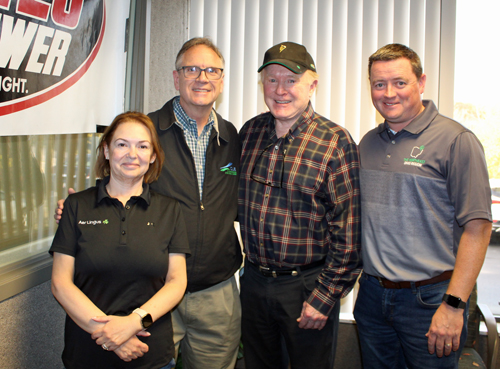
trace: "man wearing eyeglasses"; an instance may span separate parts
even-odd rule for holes
[[[234,225],[237,215],[237,200],[240,148],[239,138],[235,127],[216,113],[212,105],[223,90],[224,60],[218,48],[208,38],[193,38],[185,43],[177,55],[175,68],[173,72],[174,82],[179,95],[170,100],[159,110],[149,114],[156,127],[165,156],[165,161],[158,181],[151,184],[151,188],[161,194],[169,196],[179,201],[188,232],[191,257],[186,260],[187,266],[188,284],[184,298],[172,314],[174,339],[177,350],[180,344],[184,369],[233,369],[236,361],[240,339],[241,309],[238,290],[234,276],[242,261],[241,250]],[[62,211],[62,201],[59,205]]]
[[[195,38],[186,42],[178,53],[173,74],[175,86],[179,94],[150,116],[157,128],[161,144],[165,151],[165,163],[158,181],[152,184],[152,188],[161,193],[175,198],[180,202],[187,227],[191,257],[187,259],[188,286],[185,296],[172,315],[174,330],[174,342],[180,344],[184,369],[209,368],[234,368],[240,339],[240,328],[241,310],[238,291],[234,275],[241,265],[241,251],[234,226],[237,215],[237,194],[240,148],[237,132],[234,126],[219,115],[213,108],[213,104],[223,90],[223,77],[224,59],[217,47],[207,38]]]
[[[318,77],[313,59],[304,46],[289,42],[284,42],[270,48],[265,54],[263,64],[260,69],[265,101],[270,111],[248,121],[240,131],[242,149],[239,197],[239,219],[246,256],[244,272],[241,278],[242,330],[245,364],[247,369],[284,368],[283,356],[288,356],[292,368],[333,368],[341,297],[348,295],[360,270],[359,162],[357,146],[345,129],[314,112],[310,99],[318,83]],[[281,349],[283,341],[286,346],[286,354]]]

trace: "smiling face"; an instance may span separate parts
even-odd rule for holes
[[[414,73],[409,59],[403,58],[397,59],[388,61],[377,61],[372,64],[370,74],[370,78],[372,102],[377,110],[386,120],[391,128],[396,131],[399,131],[405,127],[418,115],[424,110],[420,94],[424,93],[426,77],[424,73],[419,80]]]
[[[318,81],[311,77],[307,72],[302,74],[296,74],[285,67],[277,64],[271,64],[263,69],[262,81],[264,89],[264,97],[266,104],[275,118],[276,122],[289,127],[294,124],[300,115],[304,112],[315,89]]]
[[[219,80],[208,80],[203,71],[197,79],[186,79],[182,71],[173,71],[175,88],[180,92],[180,103],[188,115],[192,117],[197,115],[189,112],[202,110],[211,109],[215,101],[223,90],[223,83],[224,73]],[[223,69],[223,62],[212,49],[204,45],[197,45],[187,50],[182,57],[179,67],[186,66],[195,66],[204,69],[208,67],[214,67]]]
[[[107,144],[104,148],[105,157],[109,160],[110,170],[110,174],[113,179],[117,181],[126,182],[142,180],[149,167],[150,163],[154,161],[156,157],[153,152],[151,135],[149,131],[143,124],[133,121],[128,121],[120,124],[116,129],[109,146]]]

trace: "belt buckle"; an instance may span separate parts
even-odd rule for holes
[[[259,271],[261,271],[262,273],[262,271],[266,272],[271,273],[271,275],[275,278],[277,278],[277,275],[275,270],[272,270],[268,267],[266,267],[259,265]]]
[[[383,281],[381,277],[376,276],[376,278],[378,281],[381,287],[385,288]]]
[[[259,270],[270,271],[270,268],[259,265],[258,266]]]

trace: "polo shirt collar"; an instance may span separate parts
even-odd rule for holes
[[[402,131],[406,131],[412,134],[418,134],[427,128],[438,114],[438,111],[433,101],[431,100],[423,100],[422,103],[424,106],[424,111],[411,121]],[[378,130],[378,135],[390,129],[386,120],[384,123],[379,125]]]
[[[96,184],[98,188],[97,197],[97,204],[100,204],[103,199],[107,198],[112,199],[107,192],[106,187],[110,180],[110,176],[107,176],[101,180],[98,180]],[[137,196],[132,196],[138,199],[143,199],[140,201],[144,201],[149,207],[151,200],[151,194],[149,188],[149,184],[143,182],[142,186],[143,188],[141,195]]]

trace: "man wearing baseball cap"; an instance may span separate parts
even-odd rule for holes
[[[239,220],[246,255],[244,273],[241,278],[242,334],[246,369],[275,369],[284,367],[283,357],[288,355],[292,368],[333,368],[340,304],[340,299],[348,294],[360,271],[359,157],[356,144],[345,129],[314,112],[310,99],[318,83],[318,76],[313,59],[304,46],[289,41],[272,46],[265,54],[263,63],[260,69],[265,101],[270,111],[248,120],[239,133],[242,144],[241,171],[239,191]],[[286,352],[282,353],[282,341],[286,346]]]

